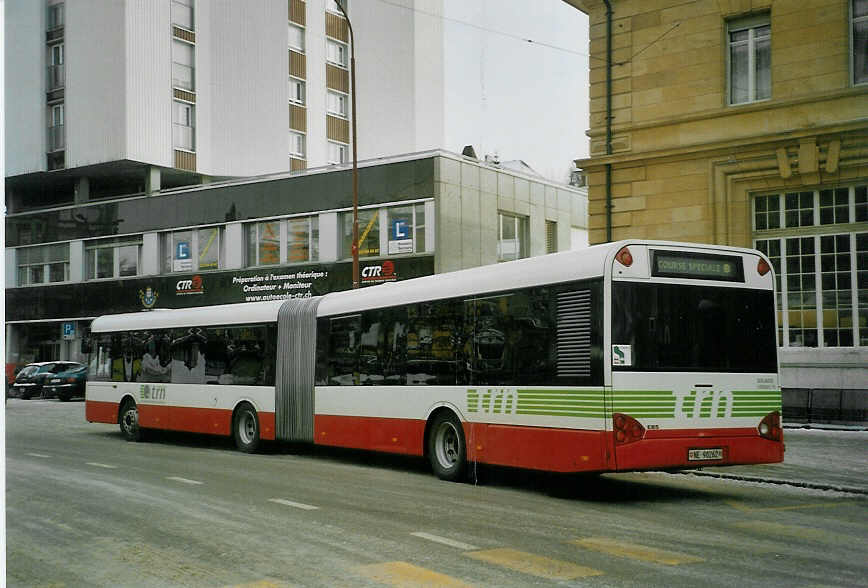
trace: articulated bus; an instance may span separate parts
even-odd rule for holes
[[[627,241],[308,298],[101,316],[92,322],[85,417],[91,422],[118,423],[125,438],[139,441],[149,428],[233,436],[240,451],[255,452],[262,441],[300,442],[428,457],[435,475],[445,480],[461,480],[469,462],[556,472],[609,472],[680,469],[716,465],[771,463],[783,460],[773,269],[767,258],[755,250],[667,242]]]

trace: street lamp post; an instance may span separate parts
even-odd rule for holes
[[[337,0],[336,3],[347,22],[350,40],[350,76],[351,112],[353,163],[353,226],[352,249],[352,281],[354,290],[359,288],[359,247],[358,214],[358,177],[357,154],[356,107],[355,59],[354,54],[355,45],[352,25],[344,7],[345,0]]]

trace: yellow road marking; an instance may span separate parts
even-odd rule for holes
[[[571,543],[587,549],[619,557],[623,557],[643,561],[668,565],[676,565],[701,562],[705,559],[677,552],[665,551],[640,545],[603,538],[588,538],[571,541]]]
[[[735,523],[735,527],[780,536],[804,538],[814,540],[831,538],[826,532],[816,529],[807,527],[791,525],[785,525],[780,523],[760,521],[747,521],[743,522]]]
[[[741,502],[733,501],[726,501],[727,504],[736,509],[743,512],[781,511],[786,510],[794,510],[814,508],[831,508],[843,505],[848,503],[841,502],[829,503],[813,503],[787,506],[773,507],[764,507],[758,508],[750,507]]]
[[[464,553],[468,557],[502,566],[516,571],[543,578],[557,580],[566,580],[601,575],[602,571],[566,562],[507,548],[501,548],[491,550],[479,551]]]
[[[230,588],[279,588],[286,585],[277,584],[273,582],[266,580],[261,580],[255,582],[235,585]]]
[[[469,585],[449,576],[442,574],[404,562],[399,561],[363,566],[357,569],[364,576],[375,581],[393,586],[404,587],[433,587],[437,586],[450,587],[469,587]]]

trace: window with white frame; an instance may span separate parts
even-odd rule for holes
[[[425,208],[423,202],[415,205],[390,207],[386,209],[386,223],[388,234],[388,255],[420,253],[425,251]]]
[[[359,243],[358,254],[360,258],[377,256],[381,255],[380,240],[380,210],[375,208],[358,209],[358,235]],[[353,229],[353,215],[352,211],[341,213],[341,254],[343,258],[352,258]]]
[[[305,105],[305,81],[293,77],[289,77],[289,101],[296,104],[301,105]]]
[[[348,145],[332,141],[328,141],[328,145],[327,164],[342,164],[348,162]]]
[[[221,245],[222,227],[215,226],[185,230],[168,232],[161,235],[162,260],[162,271],[166,273],[203,271],[222,268],[222,262]]]
[[[47,151],[52,152],[65,149],[65,134],[64,130],[65,118],[65,105],[61,103],[50,105],[48,115],[49,119],[48,124]]]
[[[48,6],[47,19],[47,29],[52,30],[60,28],[64,26],[64,3],[56,3]]]
[[[47,90],[54,90],[65,86],[65,52],[63,43],[56,43],[48,47],[47,86]]]
[[[290,139],[290,155],[296,157],[301,158],[305,158],[305,134],[291,130],[289,131]]]
[[[326,9],[327,11],[342,15],[343,14],[340,9],[338,5],[338,0],[326,0]],[[349,0],[341,0],[342,5],[346,8]]]
[[[317,261],[319,257],[319,225],[317,216],[287,218],[248,223],[244,227],[247,246],[246,266],[251,267]],[[281,241],[285,238],[286,247],[281,247]]]
[[[335,65],[346,68],[348,63],[348,52],[347,45],[341,42],[331,39],[327,39],[327,61]]]
[[[193,9],[193,0],[171,0],[171,16],[172,24],[189,30],[194,30]]]
[[[852,57],[853,84],[863,84],[868,83],[868,0],[851,0],[851,35]]]
[[[841,347],[868,346],[868,184],[823,188],[817,190],[755,196],[753,200],[754,232],[754,246],[769,256],[776,271],[779,318],[778,344],[785,347]]]
[[[190,151],[195,151],[195,109],[194,105],[186,102],[175,100],[173,103],[173,147]]]
[[[141,240],[111,239],[101,239],[85,242],[85,263],[86,279],[91,280],[130,277],[139,275],[141,249]]]
[[[329,114],[335,115],[343,118],[347,118],[347,111],[348,95],[330,90],[327,93],[327,110]]]
[[[175,39],[172,42],[172,79],[173,87],[179,88],[190,91],[195,91],[194,78],[194,48],[191,44]]]
[[[293,23],[288,23],[288,30],[289,48],[301,53],[305,53],[305,29]]]
[[[735,105],[765,100],[771,98],[771,27],[768,13],[727,22],[728,48],[727,67],[728,71],[729,103]]]
[[[28,247],[16,248],[17,286],[25,286],[68,281],[70,273],[69,252],[69,243],[65,243]]]
[[[498,227],[497,258],[499,262],[513,260],[528,257],[528,218],[508,213],[499,212],[498,217]]]

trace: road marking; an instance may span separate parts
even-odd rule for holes
[[[787,506],[754,508],[740,502],[734,501],[726,501],[726,504],[744,513],[754,512],[771,511],[794,510],[814,508],[831,508],[851,503],[840,502],[826,503],[813,503]]]
[[[180,477],[176,477],[166,477],[166,479],[186,484],[193,485],[202,485],[204,482],[184,478]]]
[[[491,550],[470,552],[463,554],[471,558],[502,566],[523,573],[543,578],[555,580],[567,580],[602,575],[605,573],[595,569],[577,565],[572,563],[553,559],[508,548],[501,548]]]
[[[404,562],[399,561],[363,566],[356,569],[360,574],[374,581],[392,586],[405,587],[440,586],[447,587],[469,587],[470,585],[452,577]]]
[[[108,469],[117,469],[118,466],[111,465],[94,462],[86,462],[86,465]]]
[[[695,563],[704,561],[704,559],[677,552],[672,552],[606,538],[587,538],[571,541],[570,543],[595,551],[619,557],[623,557],[636,560],[667,565],[678,565],[688,563]]]
[[[424,532],[415,532],[410,535],[417,537],[466,551],[474,551],[480,549],[477,547],[472,545]]]
[[[305,504],[277,498],[273,498],[268,501],[275,503],[303,510],[316,510],[320,507]]]
[[[28,453],[27,455],[29,456],[41,458],[52,458],[50,457],[52,456],[43,454],[35,453]]]
[[[747,521],[737,523],[733,526],[744,529],[772,535],[814,540],[818,540],[823,539],[827,540],[831,537],[824,531],[813,528],[762,521]]]
[[[242,584],[238,584],[231,587],[232,588],[279,588],[286,585],[282,584],[278,584],[268,580],[262,580],[254,582]]]

